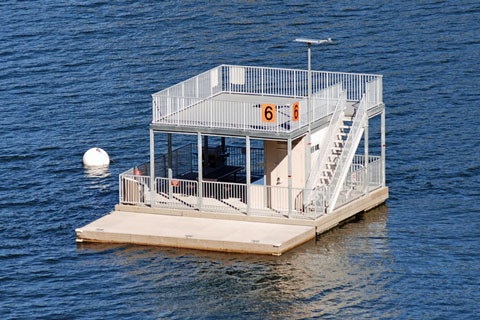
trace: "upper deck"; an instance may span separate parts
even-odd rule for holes
[[[339,100],[340,91],[346,92],[348,105],[356,105],[368,90],[367,103],[370,114],[375,114],[383,107],[382,86],[382,75],[311,71],[311,94],[309,100],[308,71],[303,70],[225,65],[221,65],[152,95],[153,99],[153,113],[152,128],[157,131],[162,131],[192,133],[196,132],[234,136],[250,136],[254,138],[271,138],[278,139],[295,138],[305,133],[310,122],[313,129],[327,123]]]

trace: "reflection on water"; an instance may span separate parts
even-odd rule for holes
[[[102,167],[90,167],[84,166],[84,171],[87,177],[90,178],[106,178],[110,176],[111,174],[108,166]]]
[[[84,166],[84,173],[87,178],[88,182],[88,189],[99,189],[103,191],[109,191],[113,187],[109,178],[111,174],[109,167],[90,167]]]
[[[378,306],[373,310],[363,309],[364,316],[394,316],[393,301],[393,293],[389,289],[391,259],[388,235],[386,227],[388,207],[384,205],[358,217],[353,221],[335,229],[279,257],[221,253],[192,250],[128,245],[92,244],[79,244],[78,249],[83,252],[94,251],[98,253],[108,252],[104,261],[107,265],[112,263],[112,254],[117,257],[114,263],[122,266],[122,270],[127,271],[125,276],[142,284],[142,290],[155,293],[155,311],[168,310],[176,310],[176,314],[193,311],[189,309],[194,307],[196,316],[214,314],[231,314],[232,310],[237,310],[240,315],[248,316],[249,312],[262,313],[268,311],[268,317],[290,317],[333,316],[350,309],[360,308],[365,304]],[[237,301],[251,300],[250,310],[238,310]],[[181,301],[191,301],[188,305],[182,304]],[[198,304],[202,304],[202,310],[197,309]]]

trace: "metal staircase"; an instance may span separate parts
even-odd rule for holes
[[[366,108],[367,105],[365,95],[360,102],[359,106],[352,118],[351,125],[348,129],[349,133],[342,137],[341,148],[339,148],[332,171],[327,184],[326,190],[327,212],[332,212],[334,209],[350,167],[363,134],[368,116],[367,117]]]
[[[321,145],[319,150],[314,153],[312,164],[312,169],[306,183],[306,190],[318,190],[325,185],[326,170],[329,164],[333,159],[328,156],[332,154],[331,149],[340,147],[340,144],[335,143],[337,139],[336,137],[343,123],[343,120],[345,116],[346,102],[346,92],[340,92],[335,109],[331,118],[326,136],[324,137],[324,141]],[[318,200],[318,196],[322,192],[308,192],[304,198],[304,205],[310,205],[314,199]]]
[[[314,156],[312,168],[313,169],[307,181],[306,189],[312,189],[318,191],[309,193],[305,198],[304,205],[308,206],[323,201],[323,205],[326,209],[326,213],[333,211],[341,191],[344,182],[364,131],[364,127],[367,119],[366,110],[367,105],[365,95],[362,99],[357,109],[353,112],[347,112],[346,105],[346,93],[342,91],[340,98],[330,121],[328,130],[323,143],[320,149]]]
[[[324,164],[320,167],[321,175],[321,182],[326,185],[330,185],[330,183],[334,175],[335,170],[337,166],[338,160],[342,153],[352,125],[352,116],[348,116],[343,113],[340,124],[337,128],[334,139],[332,142],[333,146],[328,150],[326,152],[326,160]]]

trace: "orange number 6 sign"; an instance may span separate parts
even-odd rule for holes
[[[293,121],[298,121],[299,119],[299,102],[295,102],[293,105]]]
[[[276,120],[276,105],[274,104],[262,104],[261,106],[262,118],[262,122],[275,122]]]

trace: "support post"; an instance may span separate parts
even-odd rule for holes
[[[201,210],[203,201],[203,174],[202,153],[202,137],[200,132],[198,132],[197,135],[197,142],[198,166],[198,190],[197,194],[198,198],[197,201],[198,209]]]
[[[247,215],[250,215],[251,199],[251,194],[250,190],[251,182],[251,163],[250,165],[251,160],[250,153],[251,153],[250,146],[250,137],[246,135],[246,177],[247,199]]]
[[[305,183],[307,182],[310,174],[311,166],[311,137],[310,132],[307,132],[307,134],[305,138]]]
[[[265,152],[266,148],[266,143],[264,139],[263,143],[263,147],[264,153],[263,151],[264,157],[263,162],[263,166],[264,176],[263,174],[264,182],[264,196],[263,194],[264,200],[264,208],[267,208],[268,206],[268,201],[267,176],[266,171],[267,157],[267,153]]]
[[[290,218],[292,211],[292,160],[292,142],[291,138],[288,138],[287,144],[288,160],[288,218]]]
[[[383,109],[381,115],[381,166],[382,182],[382,186],[385,186],[386,182],[385,171],[386,173],[386,146],[385,119],[385,109]]]
[[[154,133],[153,129],[150,129],[150,193],[151,199],[150,197],[151,208],[155,207],[155,196],[156,192],[155,187],[155,158],[154,137]]]
[[[364,175],[365,173],[364,182],[364,192],[368,194],[369,186],[369,139],[369,135],[368,116],[367,116],[365,121],[364,128],[364,148],[365,166]]]
[[[208,169],[209,165],[208,164],[209,160],[208,149],[209,147],[208,136],[204,136],[204,144],[203,148],[204,160],[204,165],[206,173],[207,175],[208,173]]]
[[[172,184],[173,173],[172,170],[172,134],[170,133],[168,133],[168,182],[169,186],[168,191],[169,198],[172,198],[173,189]]]
[[[225,137],[221,137],[221,144],[222,152],[226,152],[226,141]]]

